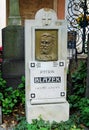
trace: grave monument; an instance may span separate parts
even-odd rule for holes
[[[28,123],[32,123],[32,119],[36,119],[40,116],[45,120],[61,122],[59,121],[65,121],[69,119],[69,104],[66,99],[66,90],[67,88],[66,83],[68,63],[67,58],[67,22],[64,20],[58,20],[57,17],[56,13],[53,9],[43,8],[38,11],[35,16],[35,19],[27,20],[25,20],[25,71],[26,99],[26,116]]]
[[[19,11],[19,0],[9,0],[9,4],[10,10],[9,14],[8,23],[7,27],[3,28],[2,31],[2,38],[3,54],[2,71],[3,77],[7,82],[7,86],[17,87],[20,82],[21,84],[21,76],[24,75],[25,75],[25,68],[24,51],[24,28],[21,24],[21,19]]]

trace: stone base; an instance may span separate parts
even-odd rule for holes
[[[42,119],[45,119],[43,120],[48,121],[49,119],[50,122],[55,121],[57,122],[66,121],[69,119],[69,104],[66,100],[66,102],[57,104],[50,104],[36,105],[31,105],[30,102],[27,102],[26,109],[26,114],[27,122],[30,123],[32,122],[32,119],[38,119],[41,114]]]

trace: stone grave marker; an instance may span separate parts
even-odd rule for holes
[[[27,20],[25,20],[25,75],[26,100],[26,116],[28,123],[31,123],[32,119],[37,119],[41,114],[41,117],[45,120],[54,121],[54,120],[58,122],[68,120],[69,116],[69,104],[66,99],[66,91],[67,87],[66,85],[68,64],[67,55],[67,22],[64,20],[58,20],[57,17],[55,10],[44,8],[38,11],[35,16],[35,19]]]
[[[21,76],[25,75],[25,67],[24,50],[24,28],[25,27],[21,26],[21,19],[19,11],[19,1],[17,0],[10,0],[9,3],[10,10],[9,15],[8,22],[8,26],[2,29],[2,38],[3,54],[2,70],[2,74],[3,78],[7,81],[7,86],[17,87],[20,82],[21,84]]]

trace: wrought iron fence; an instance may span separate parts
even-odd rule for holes
[[[85,22],[83,25],[84,26],[78,24],[79,17],[83,17],[85,16],[85,17],[89,15],[88,13],[89,11],[89,0],[88,1],[86,0],[69,0],[68,3],[67,11],[68,13],[66,18],[68,22],[68,31],[76,31],[77,36],[76,37],[76,45],[77,53],[82,54],[80,53],[85,52],[83,51],[87,52],[86,46],[87,44],[87,35],[89,32],[89,25],[86,23],[86,19],[84,20]],[[87,24],[87,26],[85,25]],[[84,51],[83,50],[84,48]]]

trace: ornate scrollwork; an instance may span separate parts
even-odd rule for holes
[[[68,5],[68,10],[67,8],[68,12],[67,18],[68,24],[68,31],[76,31],[77,36],[76,39],[76,44],[77,52],[80,53],[81,53],[84,45],[83,46],[84,41],[86,44],[87,40],[88,28],[88,26],[83,28],[79,27],[79,24],[77,22],[78,17],[82,14],[84,14],[84,8],[86,8],[87,11],[86,12],[86,16],[87,14],[87,13],[89,9],[88,10],[89,6],[89,1],[86,2],[86,5],[88,6],[85,7],[84,2],[86,1],[82,0],[69,0]]]

